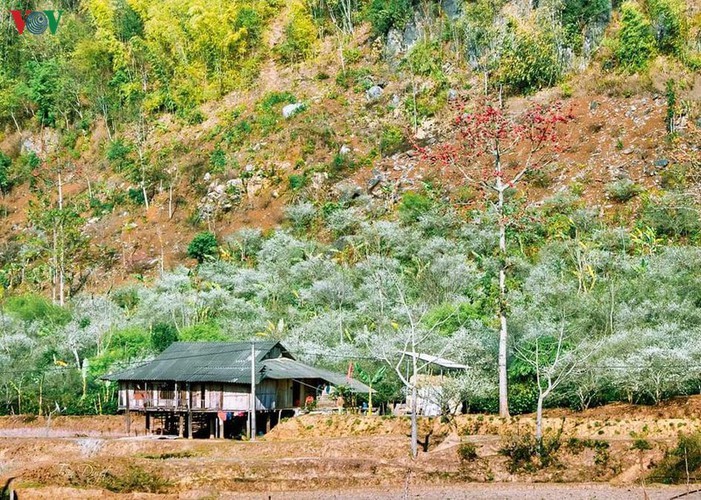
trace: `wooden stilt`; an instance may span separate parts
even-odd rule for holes
[[[178,418],[178,436],[179,438],[183,438],[184,434],[184,423],[183,421],[184,419],[182,414],[180,414]]]
[[[208,423],[209,427],[209,437],[210,439],[214,439],[215,435],[214,436],[215,428],[215,422],[213,416],[209,414],[207,414]]]
[[[224,422],[222,419],[218,418],[219,424],[219,439],[223,439],[224,437]]]
[[[151,422],[150,415],[147,411],[145,414],[145,424],[146,434],[149,435],[151,434]]]
[[[186,396],[187,400],[186,402],[188,415],[187,416],[187,427],[188,439],[193,439],[192,424],[192,416],[191,393],[191,389],[189,381],[186,386],[187,390]]]
[[[127,382],[125,391],[126,399],[125,424],[126,426],[126,434],[130,436],[131,426],[130,403],[129,387],[131,385]]]
[[[270,432],[271,428],[271,416],[270,412],[266,412],[266,420],[265,429],[266,434]]]

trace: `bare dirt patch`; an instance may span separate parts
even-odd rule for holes
[[[547,412],[545,425],[550,436],[560,435],[560,445],[554,461],[546,467],[515,469],[501,450],[508,439],[533,434],[533,416],[504,419],[489,415],[462,415],[446,423],[438,419],[420,419],[419,438],[426,447],[415,461],[409,457],[409,419],[375,416],[310,414],[285,421],[256,442],[213,440],[162,440],[141,435],[143,422],[135,417],[132,424],[139,436],[124,436],[124,418],[117,416],[91,417],[60,417],[53,419],[47,438],[45,418],[0,417],[0,478],[16,476],[21,498],[204,498],[440,498],[643,498],[668,498],[685,491],[685,487],[650,486],[648,476],[668,451],[676,446],[678,434],[701,431],[697,411],[701,398],[681,398],[656,407],[613,405],[577,413],[558,410]],[[462,446],[472,447],[474,454],[469,460],[458,453]],[[636,448],[636,440],[644,440],[648,445]]]

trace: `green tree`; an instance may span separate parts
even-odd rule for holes
[[[618,43],[615,52],[616,59],[619,66],[628,71],[633,72],[639,71],[647,67],[649,61],[655,51],[655,40],[650,22],[645,17],[636,4],[632,2],[625,2],[621,8],[621,29],[618,36]]]
[[[155,352],[159,353],[163,351],[173,343],[179,341],[177,329],[174,326],[169,324],[159,323],[154,326],[151,335],[151,346]]]

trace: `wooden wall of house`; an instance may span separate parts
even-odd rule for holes
[[[127,394],[129,398],[129,408],[133,410],[142,410],[146,408],[186,408],[188,404],[186,383],[178,383],[176,392],[174,383],[148,382],[123,382],[119,383],[119,409],[125,409]],[[190,407],[194,410],[248,411],[250,403],[250,384],[190,383]],[[316,391],[312,388],[288,379],[284,380],[265,379],[256,388],[256,409],[260,411],[290,408],[303,404],[308,395],[316,396]],[[299,392],[293,395],[293,385],[297,386]]]

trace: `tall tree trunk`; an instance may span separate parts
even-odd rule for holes
[[[498,175],[497,180],[498,202],[497,209],[497,213],[499,228],[499,306],[500,328],[498,361],[499,381],[499,413],[501,417],[509,417],[508,397],[507,349],[508,341],[506,289],[506,223],[504,219],[504,195],[505,187],[502,182],[501,175]],[[499,160],[497,158],[497,169],[499,173],[501,169]]]
[[[418,418],[417,411],[418,407],[417,400],[418,395],[417,392],[418,375],[415,343],[412,347],[413,354],[412,359],[413,381],[411,384],[412,397],[411,420],[411,449],[412,457],[416,459],[418,452]]]
[[[413,458],[416,458],[418,453],[418,431],[417,402],[417,390],[416,383],[413,383],[411,390],[412,394],[411,417],[411,453]]]

